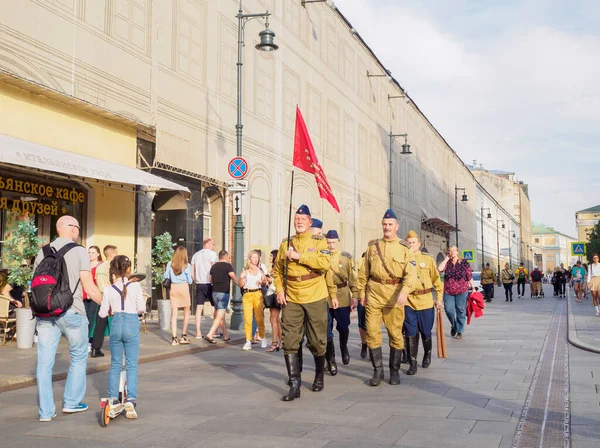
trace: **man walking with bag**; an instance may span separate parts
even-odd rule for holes
[[[48,423],[57,415],[53,396],[52,371],[59,342],[62,334],[68,341],[71,360],[63,396],[63,413],[75,413],[87,410],[88,406],[82,401],[86,391],[86,378],[88,335],[88,323],[83,302],[82,286],[93,301],[100,305],[103,296],[94,283],[91,272],[89,257],[85,248],[75,243],[79,239],[80,227],[76,219],[70,216],[63,216],[55,223],[58,236],[49,246],[44,246],[36,258],[34,266],[37,271],[34,275],[32,309],[37,315],[37,330],[38,334],[37,353],[38,357],[36,374],[39,403],[39,421]],[[63,268],[55,277],[68,276],[68,290],[60,291],[63,299],[68,298],[71,302],[66,310],[56,317],[42,317],[41,306],[46,299],[47,293],[36,292],[38,267],[47,266],[46,258],[50,261],[50,257],[60,258],[64,263]],[[62,310],[47,310],[49,315]],[[59,288],[54,288],[50,294],[54,294]]]

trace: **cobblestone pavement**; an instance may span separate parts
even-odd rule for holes
[[[448,337],[448,360],[434,357],[430,369],[419,368],[416,377],[402,375],[402,385],[373,388],[365,384],[372,372],[370,363],[359,358],[359,340],[355,325],[350,339],[352,362],[343,367],[338,356],[339,374],[335,377],[326,376],[324,392],[314,393],[308,389],[312,380],[312,360],[305,354],[302,398],[289,403],[280,402],[280,396],[286,391],[283,353],[266,353],[260,349],[244,352],[234,345],[140,365],[139,419],[135,421],[118,418],[105,429],[99,426],[99,398],[106,394],[107,372],[89,374],[86,400],[91,406],[87,412],[74,415],[59,414],[50,424],[37,422],[36,389],[32,387],[0,393],[0,415],[3,431],[2,446],[19,447],[121,446],[170,447],[377,447],[390,446],[413,447],[512,447],[516,442],[524,405],[530,393],[541,392],[550,382],[531,387],[540,360],[551,359],[540,355],[553,341],[564,342],[557,334],[557,313],[562,313],[567,302],[552,298],[548,287],[545,299],[515,299],[511,304],[500,297],[500,289],[496,289],[497,298],[487,306],[484,317],[473,320],[460,341]],[[531,415],[545,415],[548,423],[569,417],[571,425],[566,427],[566,443],[576,448],[600,447],[600,355],[568,346],[569,386],[566,412],[540,411],[547,401],[529,401]],[[54,384],[56,402],[59,406],[64,380]]]

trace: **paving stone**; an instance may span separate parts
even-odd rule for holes
[[[410,430],[440,433],[441,434],[466,434],[470,432],[476,423],[475,420],[465,420],[434,418],[399,416],[392,416],[377,429],[394,429],[402,430],[403,434]]]
[[[596,425],[573,425],[572,423],[571,428],[572,440],[584,440],[589,441],[596,440],[599,447],[600,445],[598,442],[600,439],[600,426]]]
[[[281,422],[309,423],[322,424],[330,424],[344,426],[351,426],[378,427],[392,415],[389,413],[383,414],[380,410],[376,413],[367,414],[360,408],[355,408],[356,405],[345,411],[333,414],[324,410],[320,411],[305,409],[293,409],[287,412],[283,412],[280,416],[276,417],[275,420]]]
[[[497,448],[501,442],[502,436],[497,435],[469,434],[456,435],[450,434],[446,434],[442,437],[430,432],[410,430],[395,444],[408,447],[419,447],[428,448],[441,445],[445,448]]]
[[[245,435],[241,438],[239,434],[217,433],[206,439],[187,445],[187,448],[320,448],[325,446],[331,441],[327,440],[314,440],[302,438],[294,438],[278,437],[258,435]]]
[[[396,404],[390,403],[383,408],[379,404],[373,403],[358,403],[344,412],[346,413],[350,412],[354,414],[374,414],[382,412],[389,416],[394,415],[402,415],[416,417],[433,417],[446,418],[449,413],[453,411],[454,407],[448,406],[431,406],[419,405],[411,403]]]
[[[284,424],[274,424],[272,417],[266,417],[263,412],[257,411],[253,417],[225,419],[215,419],[195,426],[192,430],[215,433],[248,434],[252,435],[259,434],[267,436],[290,437],[296,438],[304,435],[317,427],[317,424],[309,423],[287,422]],[[277,410],[280,415],[282,410]]]
[[[443,396],[448,397],[461,397],[484,398],[514,399],[518,398],[518,391],[511,391],[492,389],[467,390],[461,389],[451,389]]]
[[[381,444],[389,446],[395,444],[408,429],[403,425],[396,426],[386,425],[387,422],[377,428],[361,427],[353,427],[333,425],[319,425],[304,435],[303,438],[321,440],[330,440],[337,443],[350,442],[368,444]]]
[[[481,420],[486,421],[493,421],[508,422],[512,414],[512,410],[502,409],[487,410],[471,406],[457,406],[448,416],[448,418],[453,419]]]
[[[517,423],[504,422],[500,422],[494,421],[495,422],[485,421],[477,421],[472,430],[470,434],[491,434],[505,436],[510,436],[514,435],[517,427]]]

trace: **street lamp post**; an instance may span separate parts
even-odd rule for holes
[[[407,141],[408,133],[400,134],[393,134],[391,129],[389,135],[390,140],[389,149],[389,208],[393,209],[393,181],[392,177],[393,169],[392,167],[393,163],[393,142],[396,137],[404,137],[405,141],[402,147],[402,155],[411,155],[410,146]]]
[[[499,238],[499,223],[502,222],[502,229],[506,228],[505,227],[505,224],[503,220],[497,218],[497,245],[497,261],[498,277],[499,279],[501,270],[500,269],[500,257]]]
[[[480,212],[481,220],[481,235],[482,255],[482,261],[481,259],[482,265],[482,271],[485,267],[484,250],[484,232],[483,217],[483,213],[484,211],[488,211],[487,218],[491,220],[491,212],[490,208],[484,208],[482,204],[481,209],[481,214]]]
[[[243,130],[242,119],[242,53],[244,45],[244,29],[247,22],[253,19],[260,18],[266,18],[265,29],[259,33],[260,42],[254,47],[261,51],[274,51],[279,48],[273,41],[276,34],[269,29],[268,17],[271,16],[269,12],[253,14],[243,14],[242,1],[240,0],[240,7],[237,15],[238,23],[238,49],[237,72],[237,115],[236,134],[237,156],[241,158],[243,154],[242,141]],[[244,225],[242,216],[238,214],[234,227],[234,271],[239,274],[243,269],[244,261]],[[233,313],[231,319],[230,328],[236,330],[241,328],[243,321],[241,291],[235,287],[232,302]]]
[[[458,191],[463,191],[461,201],[467,203],[468,199],[465,188],[459,188],[455,183],[455,229],[456,243],[456,247],[460,246],[459,245],[458,232],[459,232],[458,227]]]

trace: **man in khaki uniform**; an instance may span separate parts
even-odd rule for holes
[[[367,343],[371,360],[374,368],[374,373],[369,385],[376,386],[384,379],[381,326],[382,320],[388,332],[390,351],[389,365],[390,369],[390,385],[400,384],[399,367],[400,369],[401,352],[404,347],[402,328],[404,320],[404,308],[409,294],[415,287],[416,282],[415,263],[409,249],[397,238],[397,232],[399,228],[397,218],[393,210],[388,209],[382,219],[383,238],[370,241],[367,248],[365,260],[358,274],[358,295],[364,303],[366,299],[366,313]],[[365,291],[368,286],[367,296],[365,299]]]
[[[495,271],[490,268],[490,264],[486,263],[484,270],[481,273],[481,284],[483,288],[486,302],[491,302],[493,297],[494,284],[497,282],[497,277]]]
[[[426,368],[431,364],[432,340],[432,332],[435,316],[433,296],[432,291],[436,292],[435,308],[443,309],[443,285],[435,262],[431,256],[420,251],[421,243],[417,234],[412,229],[405,239],[412,252],[416,264],[417,282],[416,288],[409,296],[405,311],[404,330],[407,341],[406,351],[410,365],[406,375],[414,375],[417,371],[417,359],[420,333],[423,340],[424,355],[421,367]]]
[[[315,378],[311,389],[317,392],[323,390],[327,329],[327,298],[330,294],[325,275],[330,268],[330,255],[325,238],[320,235],[310,235],[311,220],[310,211],[306,205],[302,205],[297,211],[294,218],[294,227],[297,234],[289,240],[285,239],[280,246],[274,266],[274,279],[278,303],[283,306],[281,323],[284,353],[289,379],[289,393],[282,397],[282,401],[290,401],[300,397],[300,389],[301,381],[298,348],[306,330],[307,346],[314,356],[315,364]]]
[[[339,341],[343,364],[346,365],[350,363],[350,357],[347,345],[349,336],[350,318],[350,314],[352,309],[356,308],[357,302],[357,298],[356,276],[354,272],[352,257],[349,253],[343,251],[339,253],[338,246],[340,241],[338,232],[335,230],[329,230],[326,235],[328,248],[331,253],[331,266],[330,270],[337,290],[335,298],[337,298],[338,306],[333,306],[332,299],[328,299],[329,307],[329,313],[326,356],[327,368],[332,376],[337,374],[337,365],[335,361],[335,347],[333,341],[334,336],[333,331],[333,321],[336,320],[336,328],[339,334]]]

